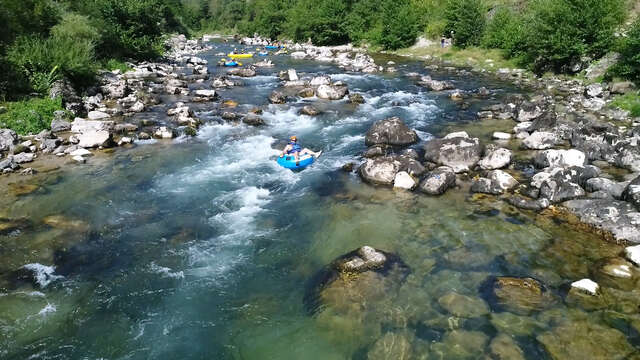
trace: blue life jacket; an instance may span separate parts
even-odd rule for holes
[[[288,146],[289,145],[291,145],[291,149],[289,150],[288,150],[287,154],[291,154],[299,152],[303,149],[302,148],[297,142],[289,142]]]

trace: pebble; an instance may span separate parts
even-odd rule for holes
[[[492,136],[494,140],[507,140],[511,139],[511,134],[510,134],[503,132],[494,132]]]

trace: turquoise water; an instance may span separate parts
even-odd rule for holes
[[[595,263],[622,250],[564,221],[515,210],[495,198],[474,198],[463,188],[437,198],[367,186],[356,175],[340,170],[343,163],[356,162],[364,147],[364,134],[373,122],[396,114],[418,131],[422,143],[450,126],[464,127],[481,107],[497,102],[507,93],[507,85],[481,76],[453,78],[459,88],[471,90],[483,85],[495,92],[490,99],[473,99],[471,109],[461,110],[443,94],[427,93],[402,74],[415,71],[427,74],[420,63],[397,60],[399,73],[378,75],[346,74],[332,65],[275,57],[276,68],[260,69],[258,77],[242,80],[246,86],[221,91],[222,99],[235,99],[243,110],[262,105],[267,126],[258,128],[221,122],[214,114],[217,104],[193,104],[201,117],[209,120],[194,138],[180,138],[171,142],[153,141],[91,158],[85,166],[64,166],[30,180],[18,176],[4,181],[15,183],[0,201],[0,218],[22,221],[16,229],[0,235],[0,356],[9,359],[419,359],[482,358],[496,352],[495,339],[506,335],[528,360],[562,355],[544,336],[561,331],[587,355],[601,347],[610,358],[632,354],[639,339],[635,288],[605,290],[611,300],[595,309],[565,300],[568,283],[591,275]],[[398,255],[410,269],[410,274],[366,275],[354,281],[337,281],[320,295],[322,307],[310,314],[303,301],[311,278],[332,260],[363,245],[369,245]],[[283,105],[268,105],[267,95],[279,86],[277,71],[293,67],[303,74],[328,74],[347,83],[351,91],[362,93],[367,103],[358,107],[346,103],[307,99]],[[481,291],[491,276],[531,276],[542,281],[554,297],[545,308],[524,315],[496,309]],[[324,150],[322,157],[309,169],[296,173],[280,168],[274,160],[292,133],[307,147]],[[460,316],[447,311],[444,297],[452,292],[472,299]],[[15,279],[15,271],[28,264],[42,272],[38,285]],[[176,98],[166,97],[165,103],[133,119],[150,117],[166,121],[163,114]],[[325,111],[315,118],[296,114],[307,101]],[[17,196],[15,184],[36,185],[33,192]],[[215,65],[215,53],[229,50],[221,44],[205,58]],[[605,340],[590,336],[589,329],[605,335]],[[210,65],[211,72],[226,71]]]

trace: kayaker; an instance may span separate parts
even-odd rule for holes
[[[317,158],[321,155],[322,151],[315,152],[307,148],[303,148],[297,141],[297,137],[295,135],[290,137],[290,140],[281,153],[279,157],[283,157],[285,154],[289,155],[293,154],[296,161],[296,165],[299,165],[300,156],[309,155],[313,156],[313,157]]]

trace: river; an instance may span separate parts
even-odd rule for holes
[[[485,85],[493,96],[473,99],[469,109],[461,109],[443,93],[429,93],[403,74],[414,72],[429,74],[423,63],[395,58],[397,74],[349,74],[330,64],[273,56],[276,67],[260,69],[257,77],[242,80],[246,85],[220,91],[221,98],[238,101],[240,110],[262,107],[266,127],[229,124],[212,115],[216,104],[193,104],[199,117],[208,119],[195,138],[142,142],[133,147],[95,156],[84,165],[70,166],[40,174],[36,181],[16,180],[0,201],[0,218],[25,219],[22,228],[0,235],[0,357],[7,359],[367,359],[397,358],[426,359],[484,358],[493,352],[499,335],[511,339],[506,349],[520,348],[525,359],[553,358],[553,337],[578,343],[586,355],[600,347],[612,358],[639,344],[637,319],[617,300],[592,309],[565,300],[568,283],[589,276],[594,263],[623,249],[569,223],[515,209],[496,198],[472,196],[468,191],[451,190],[441,198],[365,185],[356,174],[343,171],[341,166],[358,160],[365,147],[364,134],[375,121],[397,115],[418,132],[421,142],[462,128],[488,142],[494,130],[510,130],[501,122],[479,125],[474,113],[517,90],[488,76],[473,75],[458,77],[433,72],[432,77],[452,79],[458,88],[469,91]],[[332,260],[365,244],[398,255],[411,269],[406,279],[376,290],[357,288],[329,299],[318,312],[310,313],[303,302],[310,278]],[[268,104],[268,95],[280,85],[277,72],[293,67],[302,75],[328,74],[364,96],[366,103],[357,107],[344,101],[300,100],[283,105]],[[519,313],[496,308],[481,292],[488,278],[500,276],[530,276],[543,282],[554,298],[543,310]],[[289,136],[295,134],[306,147],[325,152],[309,169],[295,173],[279,167],[274,160]],[[165,97],[163,103],[133,119],[160,118],[181,97]],[[220,51],[227,52],[231,45],[216,43],[214,50],[203,54],[212,73],[227,71],[215,66]],[[13,279],[15,271],[25,265],[39,272],[38,285]],[[461,316],[452,316],[446,303],[452,293],[464,296]],[[296,111],[309,102],[324,111],[318,117],[300,116]],[[20,185],[33,185],[36,190],[19,193]]]

